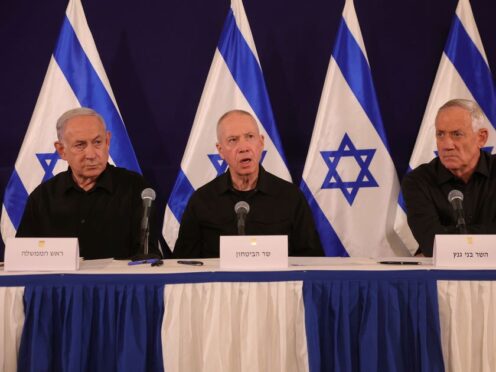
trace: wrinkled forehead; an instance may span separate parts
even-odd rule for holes
[[[82,137],[89,137],[101,135],[105,135],[106,131],[105,125],[101,121],[97,116],[87,115],[82,116],[77,116],[70,119],[65,123],[63,130],[63,134],[64,138],[67,135]]]
[[[463,130],[467,129],[472,128],[472,120],[471,115],[469,111],[461,107],[453,106],[444,109],[438,112],[435,121],[435,126],[436,130],[450,131]]]
[[[230,115],[225,117],[218,125],[217,129],[217,133],[218,139],[226,138],[232,136],[237,136],[242,135],[248,133],[255,133],[259,135],[260,131],[257,123],[253,117],[249,115],[241,113],[234,113]]]

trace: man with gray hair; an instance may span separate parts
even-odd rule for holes
[[[463,192],[463,206],[468,233],[492,234],[496,232],[496,156],[481,150],[488,138],[485,116],[476,102],[463,99],[455,99],[449,101],[439,108],[435,121],[436,137],[438,157],[426,164],[421,165],[405,176],[402,185],[403,196],[406,203],[408,223],[419,245],[419,253],[432,257],[435,234],[450,234],[457,233],[457,219],[447,196],[453,189]]]
[[[79,241],[80,255],[86,259],[107,258],[105,257],[127,258],[138,253],[140,246],[140,225],[142,210],[141,191],[149,186],[142,176],[134,172],[108,164],[111,133],[107,131],[104,119],[94,110],[83,107],[67,111],[58,120],[56,126],[58,138],[54,145],[60,158],[67,161],[69,168],[39,186],[30,194],[16,237],[77,237]],[[151,238],[151,249],[156,251],[157,243]]]

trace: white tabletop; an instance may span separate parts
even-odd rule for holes
[[[284,269],[275,269],[270,271],[290,271],[313,270],[352,270],[375,271],[410,270],[431,270],[436,268],[432,265],[432,258],[412,258],[400,257],[375,259],[369,258],[315,257],[289,257],[289,267]],[[129,261],[106,259],[101,259],[97,260],[82,260],[78,271],[72,271],[69,273],[78,274],[166,274],[200,272],[214,272],[233,271],[219,268],[219,259],[197,259],[193,261],[200,261],[204,264],[200,266],[187,265],[178,263],[178,260],[172,259],[164,260],[164,264],[157,267],[153,267],[149,264],[129,265]],[[50,274],[51,272],[44,271],[34,272],[8,272],[4,271],[2,266],[0,269],[0,275],[18,275],[41,274]],[[385,261],[418,262],[418,264],[409,265],[393,264],[380,264],[379,261]],[[262,271],[269,271],[266,269]]]

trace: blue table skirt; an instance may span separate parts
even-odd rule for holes
[[[128,284],[115,284],[50,284],[26,286],[24,298],[25,310],[25,319],[18,364],[18,371],[163,371],[160,327],[164,310],[163,297],[163,285]]]
[[[302,280],[310,371],[444,371],[441,346],[436,283],[437,279],[464,280],[495,280],[496,273],[492,271],[414,271],[317,271],[236,273],[217,272],[211,273],[144,275],[86,275],[70,274],[18,276],[0,276],[0,286],[25,286],[24,304],[26,317],[21,343],[18,365],[19,371],[163,371],[161,329],[164,307],[163,291],[164,285],[176,283],[253,281],[260,282]]]
[[[304,283],[304,299],[310,371],[444,371],[443,364],[437,303],[436,283],[423,280],[407,279],[383,280],[362,280],[309,281]]]

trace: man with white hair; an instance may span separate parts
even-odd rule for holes
[[[105,257],[126,258],[139,253],[141,238],[140,224],[142,213],[141,191],[149,186],[142,176],[134,172],[108,164],[111,133],[107,131],[104,119],[94,110],[82,107],[67,111],[58,120],[56,126],[58,138],[54,145],[60,158],[67,161],[69,168],[39,186],[30,194],[16,237],[77,237],[79,241],[80,255],[86,259],[107,258]],[[156,251],[157,244],[155,239],[150,239],[151,250]]]
[[[407,175],[402,182],[402,191],[406,203],[408,223],[419,245],[419,253],[432,257],[435,234],[450,234],[457,233],[457,218],[447,196],[453,189],[463,192],[463,206],[468,233],[485,234],[496,233],[496,156],[481,150],[488,138],[488,131],[484,114],[476,102],[463,99],[456,99],[446,102],[438,111],[435,122],[438,157],[426,164],[421,165]]]

